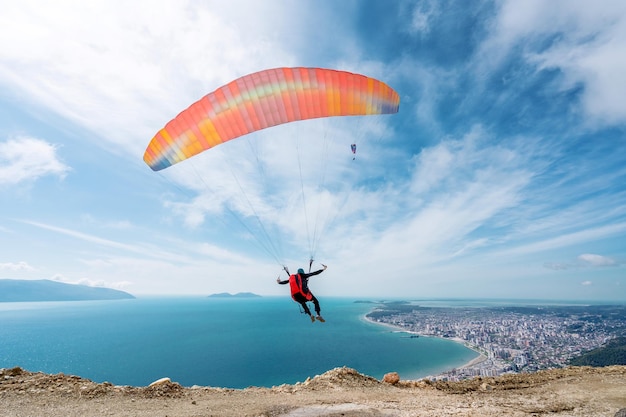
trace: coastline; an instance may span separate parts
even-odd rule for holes
[[[488,357],[481,353],[479,353],[479,356],[473,359],[457,369],[467,369],[474,368],[486,361],[487,361]]]
[[[468,342],[458,337],[454,337],[447,340],[452,340],[458,343],[462,344],[466,347],[476,352],[479,356],[471,360],[462,366],[455,369],[463,369],[472,368],[476,367],[487,360],[489,358]]]
[[[400,326],[388,323],[375,321],[366,316],[369,312],[362,315],[362,319],[370,323],[377,325],[384,326],[398,332],[401,332],[422,337],[435,337],[444,340],[449,340],[462,345],[467,348],[475,352],[479,355],[461,366],[448,369],[440,373],[440,375],[454,370],[475,368],[487,360],[488,358],[474,346],[468,342],[458,337],[450,338],[441,338],[436,336],[420,334],[420,333],[406,329]]]

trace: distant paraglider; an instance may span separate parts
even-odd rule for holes
[[[353,154],[354,155],[356,154],[356,144],[352,144],[351,146],[351,150]],[[355,155],[354,157],[353,155],[353,160],[355,160]]]

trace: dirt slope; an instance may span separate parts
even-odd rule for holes
[[[0,370],[0,416],[22,417],[31,416],[136,416],[165,417],[234,416],[347,417],[416,416],[487,416],[550,416],[613,417],[626,407],[626,365],[602,368],[580,367],[451,383],[431,383],[424,381],[400,381],[394,385],[363,375],[350,368],[337,368],[301,383],[270,388],[250,388],[239,390],[205,387],[185,388],[167,379],[149,387],[126,387],[100,384],[75,376],[33,373],[17,368]]]

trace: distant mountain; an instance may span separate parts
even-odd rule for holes
[[[48,280],[24,280],[0,279],[0,302],[66,301],[99,300],[130,299],[136,298],[132,295],[125,292],[108,288],[98,287],[92,287],[83,285],[69,284]]]
[[[234,294],[229,293],[225,292],[226,293],[220,293],[212,294],[207,297],[212,298],[255,298],[260,297],[262,296],[253,293],[247,292],[241,292]]]

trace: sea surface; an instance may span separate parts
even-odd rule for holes
[[[129,300],[72,302],[0,303],[0,368],[19,366],[27,370],[76,375],[98,382],[108,382],[118,385],[145,386],[162,377],[167,377],[184,386],[205,386],[239,388],[254,386],[268,387],[299,382],[337,367],[346,366],[381,380],[386,372],[397,371],[402,379],[417,379],[461,366],[479,355],[475,352],[454,341],[428,337],[410,338],[408,334],[383,325],[368,322],[363,316],[376,305],[350,299],[328,298],[321,300],[325,323],[312,322],[289,297],[268,297],[244,299],[220,299],[204,297],[170,298],[147,297]]]

